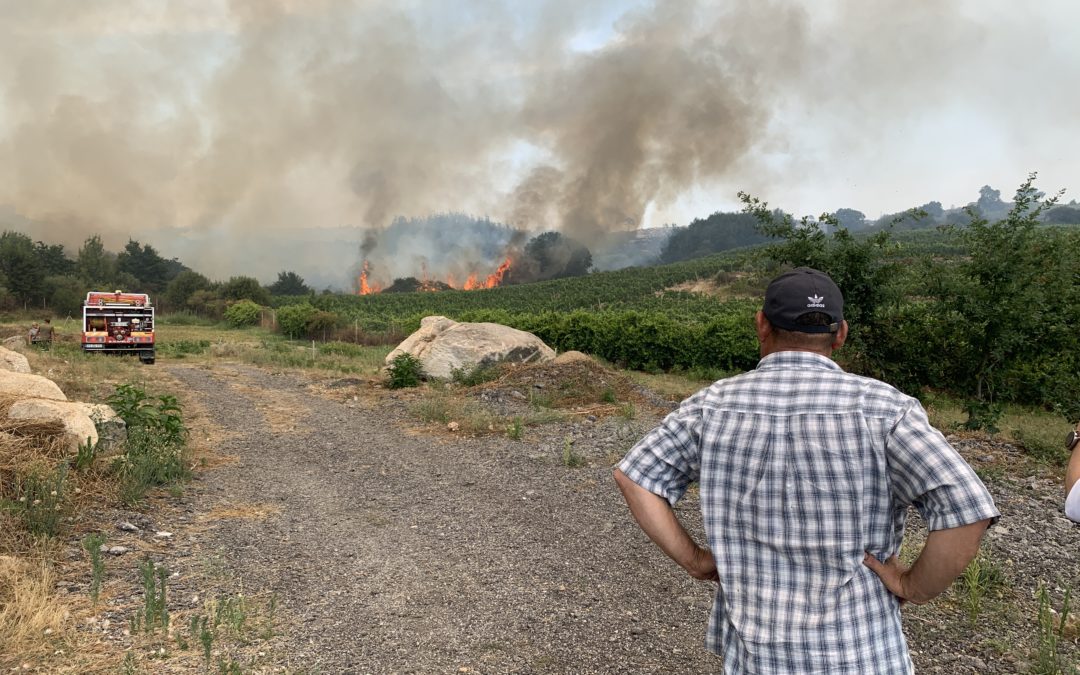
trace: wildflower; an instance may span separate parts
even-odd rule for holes
[[[33,499],[32,505],[39,505],[41,504],[41,500],[39,499],[35,499],[34,501]]]
[[[50,492],[50,495],[54,497],[57,496],[57,491],[54,490]]]

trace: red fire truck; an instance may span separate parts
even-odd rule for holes
[[[116,354],[136,354],[145,365],[155,363],[154,336],[154,309],[147,294],[135,293],[124,293],[118,290],[114,292],[92,291],[88,293],[83,308],[82,349],[87,352],[100,352]]]

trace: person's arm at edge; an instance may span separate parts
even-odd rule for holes
[[[660,549],[694,578],[705,580],[718,580],[716,566],[711,551],[696,544],[676,517],[667,500],[643,488],[628,477],[620,469],[615,469],[614,477],[628,505],[633,516],[641,528]]]
[[[877,575],[891,592],[903,601],[922,604],[940,595],[958,577],[977,554],[981,540],[992,519],[987,519],[954,528],[936,530],[929,533],[926,543],[915,563],[907,570],[894,555],[883,563],[868,552],[864,558],[864,564]]]
[[[1080,477],[1080,442],[1073,449],[1067,468],[1065,479],[1065,493],[1067,497],[1074,485]],[[1080,424],[1077,424],[1076,431],[1080,434]]]

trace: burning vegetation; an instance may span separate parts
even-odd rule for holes
[[[482,279],[478,272],[471,272],[460,285],[453,274],[448,274],[444,280],[430,278],[426,264],[421,264],[421,278],[413,277],[398,278],[387,287],[370,280],[371,266],[368,260],[364,259],[357,283],[357,295],[368,295],[383,292],[435,292],[449,290],[472,290],[489,289],[502,285],[505,278],[513,263],[511,257],[507,257],[496,270]]]

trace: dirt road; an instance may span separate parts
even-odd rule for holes
[[[636,530],[602,460],[581,468],[564,467],[558,450],[527,434],[518,442],[501,435],[479,438],[411,433],[402,401],[389,397],[351,401],[347,385],[332,399],[314,393],[304,379],[242,366],[208,368],[171,366],[168,371],[188,390],[184,397],[202,409],[215,427],[216,452],[236,456],[236,462],[201,472],[191,494],[198,510],[243,504],[276,514],[266,518],[226,518],[202,535],[201,550],[219,555],[248,593],[275,592],[280,599],[279,665],[310,672],[651,672],[696,673],[716,671],[720,663],[701,648],[712,586],[685,578]],[[694,504],[687,503],[682,515],[695,524]],[[644,429],[652,420],[640,420],[631,424]]]
[[[242,654],[257,672],[382,673],[589,673],[717,673],[720,661],[704,652],[702,641],[713,589],[682,574],[636,529],[609,475],[611,465],[663,412],[642,410],[634,417],[583,418],[527,428],[520,441],[499,433],[473,439],[439,429],[422,431],[406,410],[421,394],[378,391],[360,380],[314,381],[307,376],[218,363],[212,366],[167,366],[215,453],[236,459],[200,472],[182,501],[193,522],[213,513],[252,513],[259,517],[210,518],[210,528],[191,533],[193,559],[209,560],[245,592],[280,597],[278,635]],[[1065,590],[1080,585],[1080,530],[1060,514],[1060,478],[1010,445],[977,438],[952,439],[987,482],[1004,517],[984,541],[979,605],[961,584],[931,604],[904,609],[905,629],[918,672],[1011,673],[1030,671],[1040,657],[1037,588],[1046,587],[1059,607]],[[1076,659],[1078,632],[1074,624],[1058,642],[1065,661]],[[679,516],[700,537],[696,499],[680,503]],[[563,465],[562,446],[569,439],[588,463],[578,469]],[[919,550],[920,521],[911,519],[911,551]]]

